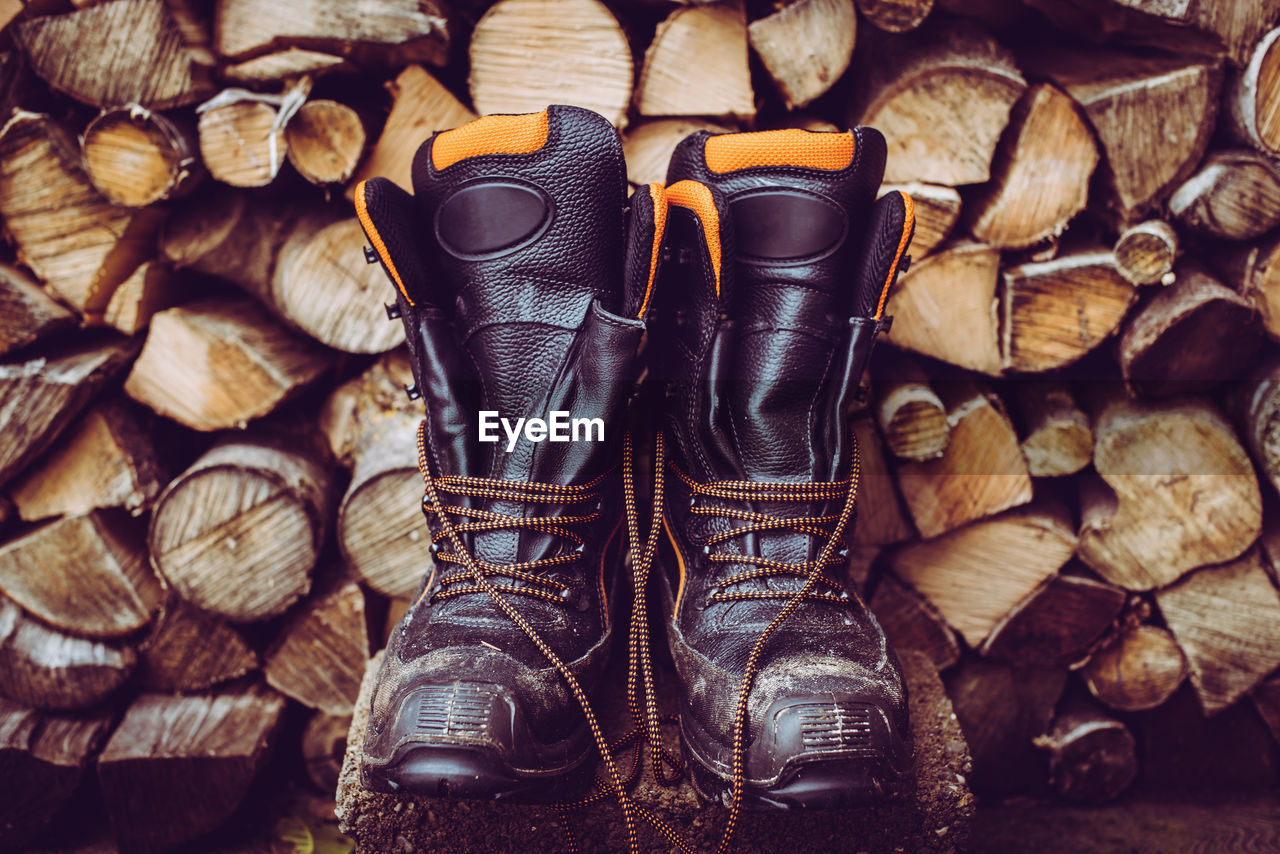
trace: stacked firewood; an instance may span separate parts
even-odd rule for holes
[[[96,783],[121,851],[179,848],[231,817],[274,751],[298,756],[315,786],[330,793],[363,667],[429,568],[412,434],[418,417],[399,327],[383,315],[388,288],[377,265],[366,265],[350,199],[359,180],[383,174],[407,187],[413,153],[426,135],[482,115],[572,102],[600,111],[622,130],[632,182],[662,181],[671,148],[693,129],[878,126],[890,141],[886,181],[917,200],[915,257],[890,306],[896,319],[854,423],[864,460],[851,574],[899,648],[925,650],[941,671],[974,754],[978,791],[1106,801],[1131,787],[1274,785],[1274,735],[1280,737],[1280,510],[1273,506],[1280,470],[1280,28],[1280,0],[936,0],[689,0],[372,0],[36,0],[0,6],[0,253],[0,766],[0,849],[24,845]]]

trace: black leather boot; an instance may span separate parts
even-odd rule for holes
[[[586,702],[605,665],[615,618],[611,613],[621,549],[619,476],[623,415],[631,388],[666,210],[660,185],[637,190],[627,215],[626,174],[618,135],[605,119],[585,109],[554,105],[539,114],[488,117],[428,139],[414,158],[412,196],[385,179],[372,179],[357,189],[357,211],[374,251],[396,288],[395,308],[405,325],[417,386],[427,413],[418,437],[435,566],[390,640],[376,682],[360,768],[365,785],[374,790],[515,800],[554,800],[589,783],[594,749],[604,740]],[[519,419],[537,418],[549,424],[514,431]]]
[[[842,581],[859,461],[847,414],[877,333],[884,327],[884,304],[915,228],[910,197],[896,192],[873,202],[884,169],[885,143],[878,131],[861,128],[842,134],[793,130],[725,135],[693,134],[675,150],[668,175],[670,263],[663,270],[654,335],[655,375],[666,381],[666,506],[658,555],[670,648],[682,690],[681,731],[693,781],[701,794],[731,807],[730,831],[741,807],[806,808],[851,805],[894,790],[911,764],[905,688],[898,664],[876,619]]]

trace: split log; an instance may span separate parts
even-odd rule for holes
[[[973,756],[972,784],[977,791],[998,795],[1034,796],[1048,793],[1045,757],[1034,746],[1034,740],[1048,731],[1055,707],[1065,687],[1066,671],[1026,669],[971,656],[965,658],[945,675],[946,688]]]
[[[262,55],[226,66],[222,70],[222,76],[230,82],[259,85],[295,80],[304,76],[317,77],[329,72],[350,70],[351,66],[343,57],[324,52],[295,47]]]
[[[179,197],[189,191],[203,174],[194,131],[161,114],[135,104],[103,111],[86,127],[81,140],[85,168],[93,184],[104,197],[114,204],[126,207],[142,207],[165,199]]]
[[[1057,714],[1048,733],[1036,739],[1035,744],[1048,752],[1051,784],[1060,796],[1069,800],[1097,803],[1113,800],[1129,786],[1137,776],[1138,766],[1134,738],[1124,724],[1108,715],[1094,703],[1077,699]]]
[[[88,709],[104,701],[124,684],[135,668],[138,654],[129,642],[106,642],[77,637],[57,631],[25,615],[19,607],[0,596],[0,693],[16,702],[36,708],[50,710]]]
[[[1003,363],[1000,351],[996,294],[1000,256],[998,251],[978,243],[963,242],[949,245],[915,263],[901,278],[893,295],[892,308],[895,320],[887,339],[897,346],[972,370],[993,375],[1000,374]],[[965,318],[964,325],[954,322],[957,317]]]
[[[1082,107],[1097,135],[1106,159],[1105,179],[1120,219],[1129,222],[1161,200],[1192,172],[1203,155],[1213,130],[1222,75],[1219,63],[1179,56],[1135,55],[1094,47],[1086,49],[1041,47],[1024,55],[1022,65],[1029,74],[1050,78]]]
[[[757,112],[748,64],[748,28],[741,0],[731,0],[724,4],[679,7],[660,23],[646,52],[636,91],[636,108],[642,116],[698,116],[750,118]],[[698,86],[689,85],[690,68],[698,68]]]
[[[76,317],[41,289],[36,281],[18,267],[0,263],[0,356],[4,356],[29,344],[76,325]]]
[[[1096,698],[1114,710],[1130,712],[1155,708],[1168,700],[1182,683],[1187,674],[1187,662],[1174,637],[1165,629],[1146,624],[1136,626],[1120,634],[1113,643],[1094,653],[1082,671],[1086,686]]]
[[[1072,555],[1076,544],[1065,507],[1043,504],[1013,510],[991,519],[980,521],[930,540],[908,544],[891,555],[890,565],[895,573],[925,597],[972,647],[978,647],[1017,605],[1060,569]]]
[[[165,0],[118,0],[60,15],[34,18],[18,25],[15,36],[28,56],[33,70],[55,89],[89,105],[103,108],[136,103],[151,109],[163,109],[195,103],[210,90],[209,74],[186,44],[179,25]]]
[[[186,602],[236,621],[255,621],[279,614],[310,589],[311,575],[323,543],[335,499],[333,476],[316,456],[267,438],[249,438],[216,444],[171,484],[156,502],[148,536],[152,560],[159,572]]]
[[[929,15],[934,5],[934,0],[858,0],[858,10],[864,18],[880,30],[892,33],[904,33],[919,27]]]
[[[124,636],[146,625],[159,603],[162,588],[147,563],[147,555],[139,533],[125,518],[96,511],[85,515],[66,518],[43,525],[0,547],[0,590],[33,615],[62,630],[87,637],[109,638]]]
[[[752,23],[748,27],[750,43],[781,94],[787,109],[806,106],[827,91],[846,72],[853,53],[858,18],[852,0],[797,0]],[[889,8],[882,17],[890,18],[896,10]],[[884,3],[888,7],[896,4]]]
[[[1254,548],[1235,561],[1198,570],[1172,586],[1156,591],[1156,604],[1187,659],[1191,680],[1206,716],[1225,710],[1280,665],[1280,595],[1270,580],[1259,549]]]
[[[1017,420],[1021,426],[1021,448],[1032,477],[1050,477],[1074,474],[1092,462],[1094,440],[1089,418],[1076,404],[1069,386],[1054,382],[1029,381],[1013,386],[1013,406]]]
[[[265,764],[285,707],[285,699],[258,685],[243,689],[191,696],[143,694],[133,702],[97,761],[98,781],[116,839],[123,851],[158,852],[179,846],[222,824],[240,804],[260,768]]]
[[[86,318],[95,321],[106,306],[115,287],[154,252],[154,236],[164,214],[154,209],[130,210],[111,205],[96,191],[82,167],[79,147],[71,134],[44,115],[17,111],[0,130],[0,213],[9,242],[15,247],[19,261]]]
[[[123,333],[131,336],[146,328],[155,314],[176,304],[182,292],[181,283],[177,281],[173,270],[163,263],[156,261],[146,261],[137,267],[132,274],[117,287],[111,297],[103,314],[103,322]]]
[[[1280,28],[1269,31],[1253,48],[1246,65],[1235,77],[1228,93],[1227,101],[1232,128],[1238,137],[1263,153],[1273,156],[1280,156],[1280,46]]]
[[[1028,667],[1065,667],[1081,660],[1091,646],[1112,624],[1124,607],[1128,595],[1120,588],[1077,575],[1059,574],[1050,577],[1012,609],[992,630],[978,650],[984,656]]]
[[[1107,405],[1095,419],[1094,465],[1109,490],[1092,480],[1082,481],[1079,556],[1106,580],[1130,590],[1140,591],[1168,585],[1195,568],[1238,558],[1257,538],[1261,528],[1261,497],[1253,469],[1231,426],[1209,403],[1191,400],[1156,404],[1123,400]]]
[[[285,398],[317,378],[327,367],[330,357],[317,346],[278,327],[251,301],[218,299],[193,303],[159,312],[154,317],[144,346],[124,385],[127,394],[161,414],[196,430],[209,431],[241,426],[274,410]]]
[[[882,195],[895,190],[905,192],[913,198],[915,219],[915,232],[910,247],[911,255],[918,259],[930,254],[950,236],[961,213],[961,196],[954,188],[941,185],[912,182],[913,183],[882,185]]]
[[[1275,489],[1280,490],[1280,362],[1273,357],[1265,361],[1250,377],[1233,401],[1238,421],[1242,427],[1241,434],[1260,470],[1268,478]]]
[[[619,23],[606,6],[597,0],[500,0],[476,23],[470,46],[470,90],[473,104],[480,114],[536,112],[550,103],[564,103],[588,108],[606,117],[616,126],[624,125],[632,91],[633,69],[630,47]]]
[[[916,535],[913,525],[903,508],[895,480],[888,464],[884,444],[870,417],[865,415],[853,417],[852,424],[861,458],[861,464],[856,493],[858,513],[853,538],[854,545],[879,546],[914,539]]]
[[[1273,675],[1262,682],[1249,694],[1259,715],[1263,720],[1276,741],[1280,741],[1280,675]]]
[[[1186,226],[1213,237],[1235,240],[1248,240],[1268,232],[1280,223],[1280,173],[1267,157],[1252,151],[1235,150],[1211,153],[1198,172],[1186,181],[1172,196],[1168,206],[1171,214]]]
[[[1266,239],[1253,245],[1221,243],[1209,257],[1222,279],[1250,301],[1259,312],[1265,329],[1272,338],[1280,338],[1280,240]]]
[[[176,595],[171,595],[161,610],[148,634],[139,647],[140,662],[139,683],[144,690],[167,692],[198,692],[242,676],[257,668],[259,659],[242,634],[228,623],[185,602]]]
[[[1210,391],[1251,363],[1264,342],[1264,332],[1258,313],[1248,301],[1197,268],[1184,266],[1178,270],[1176,283],[1158,293],[1134,316],[1119,343],[1119,360],[1123,376],[1137,392],[1148,396],[1160,396],[1199,391]]]
[[[398,353],[383,358],[360,376],[341,386],[327,402],[320,420],[336,458],[352,469],[352,478],[340,506],[337,523],[339,545],[346,563],[375,590],[391,597],[414,596],[432,564],[428,548],[430,535],[421,512],[422,478],[417,469],[416,428],[422,417],[419,404],[408,401],[402,389],[414,383],[408,360]]]
[[[648,121],[629,128],[623,139],[623,149],[630,183],[640,186],[651,183],[665,183],[669,160],[676,146],[687,136],[699,130],[725,132],[727,128],[695,119],[682,119],[678,118]]]
[[[199,112],[198,133],[201,158],[213,178],[223,183],[238,187],[263,187],[275,180],[287,157],[287,141],[279,110],[269,101],[246,92],[243,97],[236,97],[231,90],[226,90],[214,101],[207,102]]]
[[[351,721],[351,715],[331,715],[316,711],[309,720],[302,734],[301,749],[307,778],[317,790],[331,797],[336,790],[346,747]],[[361,674],[365,668],[362,663]]]
[[[1160,283],[1167,286],[1174,283],[1173,269],[1179,246],[1176,231],[1166,222],[1158,219],[1145,221],[1125,229],[1116,241],[1113,251],[1117,270],[1129,281],[1138,285]]]
[[[378,140],[348,186],[347,197],[354,198],[355,187],[362,181],[371,177],[386,177],[405,190],[412,190],[411,167],[418,146],[435,131],[451,129],[474,119],[475,115],[421,66],[408,66],[386,86],[393,99],[393,105]]]
[[[1002,349],[1005,368],[1015,371],[1041,372],[1069,365],[1091,351],[1116,331],[1136,297],[1136,288],[1116,270],[1113,253],[1104,249],[1064,255],[1047,261],[1033,262],[1006,269],[1003,273],[1003,322]]]
[[[24,362],[0,365],[0,441],[0,484],[4,483],[45,450],[61,433],[100,388],[123,368],[137,349],[127,343],[116,340],[90,339],[74,349],[65,348]]]
[[[384,0],[369,7],[355,6],[342,0],[296,0],[284,5],[268,0],[218,0],[215,11],[214,48],[222,58],[234,60],[248,59],[267,52],[295,46],[350,57],[359,64],[393,67],[421,61],[442,65],[447,58],[450,45],[447,7],[439,0]]]
[[[950,426],[945,405],[931,386],[928,377],[916,360],[896,350],[881,354],[875,373],[885,378],[873,384],[876,417],[886,444],[896,457],[918,461],[941,457],[948,443]]]
[[[370,650],[367,634],[364,595],[356,581],[346,581],[309,599],[301,609],[289,617],[281,631],[280,638],[265,657],[263,670],[266,680],[272,687],[304,705],[330,715],[351,715]]]
[[[0,849],[20,850],[50,823],[79,787],[85,768],[110,731],[114,716],[109,711],[86,715],[58,715],[39,712],[21,705],[0,699]]]
[[[898,482],[907,507],[922,537],[929,538],[1030,501],[1032,497],[1032,481],[1012,424],[997,400],[975,384],[958,381],[939,388],[948,407],[949,441],[942,457],[919,462],[903,461],[898,466]]]
[[[1191,27],[1216,37],[1218,51],[1223,49],[1238,66],[1246,63],[1255,44],[1272,25],[1280,14],[1280,4],[1275,0],[1112,0],[1116,5],[1144,13],[1137,25],[1148,25],[1154,16],[1182,25],[1179,29]],[[1162,36],[1166,31],[1159,31]]]
[[[1013,106],[1027,87],[1010,54],[975,23],[961,18],[942,22],[935,18],[908,36],[881,36],[859,51],[857,67],[861,81],[848,113],[849,125],[864,124],[881,129],[888,141],[888,159],[885,182],[924,181],[953,187],[988,181],[992,158]]]
[[[362,263],[366,239],[356,218],[338,219],[335,211],[257,202],[246,194],[226,191],[189,206],[168,222],[161,240],[161,251],[174,265],[232,281],[259,299],[285,321],[331,347],[351,352],[384,352],[403,342],[403,326],[386,322],[383,299],[387,286],[380,266]]]
[[[321,185],[346,182],[353,173],[365,148],[366,136],[362,120],[356,110],[337,101],[321,99],[305,102],[289,121],[285,131],[288,160],[302,177],[313,184]]]
[[[975,191],[964,208],[970,232],[977,239],[996,248],[1023,248],[1063,234],[1068,224],[1086,205],[1090,180],[1099,158],[1093,135],[1074,102],[1051,84],[1038,84],[1027,91],[1013,108],[1008,125],[995,152],[990,181]]]
[[[877,586],[869,606],[883,628],[891,646],[896,650],[915,650],[925,653],[940,672],[948,668],[960,660],[961,650],[956,634],[946,623],[941,614],[923,598],[891,576],[886,575]]]
[[[136,408],[124,399],[113,398],[90,409],[54,448],[10,487],[9,494],[22,520],[34,521],[62,515],[79,515],[102,507],[123,507],[136,516],[146,511],[162,488],[165,476],[160,466],[153,443]]]

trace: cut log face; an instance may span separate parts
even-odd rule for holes
[[[142,540],[119,518],[108,518],[98,511],[46,524],[0,547],[0,590],[36,617],[64,631],[88,637],[107,638],[124,636],[147,624],[159,603],[160,584],[148,565]]]
[[[915,232],[910,247],[911,255],[918,259],[930,254],[950,236],[961,213],[961,196],[954,188],[941,185],[912,182],[911,183],[882,185],[882,194],[896,190],[908,193],[913,199],[915,218]]]
[[[17,26],[17,38],[31,61],[32,69],[52,87],[86,104],[101,108],[136,103],[152,109],[162,109],[194,103],[210,90],[207,76],[185,44],[180,28],[164,0],[118,0],[60,15],[34,18]]]
[[[1174,280],[1172,272],[1179,248],[1177,235],[1172,226],[1162,220],[1149,220],[1127,228],[1119,237],[1113,250],[1117,270],[1129,281],[1139,285],[1159,283],[1166,285],[1172,284]]]
[[[259,620],[279,614],[310,589],[310,573],[316,562],[334,504],[333,476],[319,461],[306,453],[251,439],[223,443],[208,451],[168,487],[157,503],[149,533],[152,559],[160,573],[185,600],[206,610],[237,621]]]
[[[0,365],[0,461],[0,484],[4,483],[49,446],[68,425],[101,386],[124,367],[135,348],[121,341],[91,342],[79,349],[57,352],[21,363]]]
[[[122,849],[140,852],[157,852],[174,848],[217,827],[236,810],[266,759],[285,706],[285,699],[263,687],[252,687],[196,696],[141,695],[132,703],[98,760],[98,780],[116,838]]]
[[[59,632],[27,616],[11,601],[0,596],[0,693],[16,702],[36,708],[50,710],[88,709],[104,701],[124,684],[135,668],[137,657],[134,647],[126,642],[106,642],[76,637]]]
[[[1214,126],[1222,74],[1218,63],[1172,56],[1138,56],[1095,48],[1077,50],[1053,47],[1038,50],[1023,57],[1023,65],[1029,73],[1048,77],[1080,105],[1095,130],[1107,162],[1107,181],[1122,219],[1131,220],[1156,203],[1190,174],[1204,153]]]
[[[1120,588],[1084,577],[1069,575],[1053,575],[1019,603],[996,625],[978,651],[985,656],[1029,667],[1065,667],[1082,659],[1091,644],[1107,630],[1123,609],[1127,596]]]
[[[879,37],[870,44],[858,67],[866,78],[849,110],[849,123],[873,126],[882,131],[888,142],[888,160],[884,181],[891,183],[921,181],[954,187],[988,181],[994,152],[1014,106],[1027,86],[1009,53],[973,22],[957,18],[944,24],[933,20],[910,37]]]
[[[1014,411],[1022,429],[1021,449],[1027,461],[1029,473],[1034,477],[1054,477],[1073,474],[1084,468],[1092,461],[1094,441],[1089,417],[1077,406],[1068,386],[1060,383],[1024,382],[1014,387]]]
[[[320,99],[306,102],[290,120],[286,128],[287,154],[289,161],[302,177],[311,183],[320,185],[345,182],[354,172],[365,146],[366,134],[359,114],[352,108],[336,101]]]
[[[237,427],[274,410],[285,398],[321,375],[330,359],[319,347],[282,329],[249,300],[217,300],[189,304],[155,314],[144,347],[125,383],[125,390],[133,399],[193,429],[207,431]]]
[[[137,267],[133,273],[115,289],[103,315],[104,323],[127,335],[131,336],[146,328],[155,314],[176,304],[182,293],[182,284],[171,268],[159,261],[147,261]]]
[[[310,707],[331,715],[350,715],[370,652],[367,633],[363,592],[357,583],[349,581],[334,589],[311,598],[304,607],[289,619],[281,632],[281,639],[265,657],[264,672],[267,682],[282,693]]]
[[[349,70],[349,65],[342,57],[323,52],[291,47],[283,50],[259,56],[224,67],[222,74],[225,79],[232,82],[247,84],[262,84],[275,83],[307,76],[319,77],[328,72]]]
[[[29,275],[19,268],[6,264],[0,264],[0,357],[43,338],[76,325],[75,315],[45,293]]]
[[[950,428],[946,406],[931,386],[927,375],[915,360],[907,354],[881,353],[876,372],[886,379],[874,383],[876,418],[889,449],[899,458],[919,461],[940,457],[947,446]]]
[[[238,187],[263,187],[274,181],[286,159],[288,145],[284,127],[279,124],[279,111],[266,101],[247,97],[202,109],[199,116],[198,131],[201,157],[211,176],[220,182]]]
[[[1069,365],[1095,348],[1116,331],[1137,295],[1134,286],[1116,271],[1113,253],[1099,250],[1083,252],[1009,268],[1003,272],[1003,325],[1002,345],[1004,365],[1014,371],[1041,372]]]
[[[203,171],[197,154],[198,144],[193,128],[183,127],[165,116],[136,105],[104,111],[87,126],[81,140],[85,168],[95,187],[112,203],[127,207],[141,207],[188,192]]]
[[[33,271],[50,288],[89,320],[98,320],[116,286],[154,252],[154,236],[164,214],[154,209],[134,211],[112,205],[96,191],[82,167],[79,147],[69,132],[44,115],[17,111],[0,130],[0,213],[9,242],[16,247],[19,260]]]
[[[1065,564],[1073,552],[1077,541],[1069,526],[1065,509],[1051,506],[1035,506],[1014,510],[992,519],[981,521],[931,540],[909,544],[897,550],[889,560],[894,572],[925,597],[972,647],[978,647],[1020,602]]]
[[[1008,417],[984,391],[969,383],[957,383],[942,389],[948,403],[949,441],[942,457],[920,462],[901,462],[898,466],[898,480],[906,505],[922,536],[929,538],[1030,501],[1032,497],[1032,481],[1013,427]]]
[[[796,0],[768,16],[752,22],[748,28],[750,43],[781,93],[788,108],[805,106],[827,91],[843,74],[848,67],[854,48],[857,20],[853,0]]]
[[[1190,668],[1190,679],[1206,715],[1212,715],[1232,705],[1280,665],[1280,595],[1270,581],[1260,549],[1252,549],[1235,561],[1195,571],[1176,584],[1156,592],[1156,601],[1161,613],[1185,655]]]
[[[726,128],[707,122],[691,119],[662,119],[642,123],[629,128],[622,141],[630,184],[643,185],[656,182],[665,184],[669,160],[676,146],[687,136],[697,131],[725,132]]]
[[[1160,405],[1121,400],[1106,407],[1095,421],[1094,465],[1114,495],[1100,495],[1091,491],[1081,495],[1080,557],[1108,581],[1137,592],[1167,585],[1193,569],[1237,558],[1257,539],[1261,528],[1261,498],[1254,470],[1228,422],[1209,404],[1195,400]]]
[[[54,449],[12,486],[9,493],[22,519],[32,521],[63,515],[79,515],[101,507],[123,507],[136,516],[146,510],[162,487],[165,479],[151,441],[135,407],[118,397],[89,410]]]
[[[934,5],[934,0],[858,0],[858,12],[878,29],[893,33],[903,33],[919,27],[931,12]]]
[[[202,691],[244,675],[258,666],[258,658],[241,633],[226,622],[171,595],[139,649],[141,663],[139,681],[144,690],[168,692],[189,692]]]
[[[347,196],[353,198],[356,185],[371,177],[386,177],[407,191],[412,190],[411,168],[418,146],[435,131],[451,129],[474,119],[475,115],[421,66],[408,66],[387,86],[393,98],[393,106],[379,138],[348,187]]]
[[[1234,131],[1242,139],[1261,152],[1274,156],[1280,155],[1280,28],[1269,31],[1253,48],[1247,63],[1235,79],[1227,100]]]
[[[852,425],[857,441],[861,462],[856,494],[857,510],[857,521],[852,540],[857,544],[867,546],[886,545],[915,538],[915,531],[909,518],[904,511],[893,476],[887,462],[884,444],[869,417],[854,417]]]
[[[1187,675],[1187,662],[1174,637],[1166,630],[1150,625],[1139,625],[1123,633],[1110,645],[1093,654],[1082,672],[1086,685],[1096,698],[1111,708],[1128,712],[1151,709],[1161,705],[1171,697]]]
[[[1099,159],[1092,133],[1072,100],[1050,84],[1040,84],[1027,91],[1015,106],[994,158],[991,181],[975,191],[965,208],[970,231],[976,239],[998,248],[1022,248],[1062,235],[1071,219],[1086,206],[1090,179]]]
[[[1234,240],[1248,240],[1259,236],[1280,225],[1280,173],[1268,158],[1253,151],[1238,150],[1211,153],[1199,170],[1174,193],[1169,202],[1169,212],[1185,225],[1209,236]]]
[[[286,5],[260,0],[218,0],[215,13],[214,47],[218,54],[227,59],[248,59],[272,50],[298,46],[343,55],[356,55],[360,61],[391,65],[422,61],[440,64],[446,59],[449,46],[447,7],[438,0],[385,0],[367,8],[336,0],[294,0]]]
[[[925,653],[940,672],[953,665],[960,659],[961,649],[955,633],[946,623],[940,614],[924,599],[891,576],[885,576],[878,585],[869,606],[883,628],[891,646],[896,650],[915,650]]]
[[[88,715],[58,715],[41,712],[0,698],[0,799],[0,848],[20,850],[49,824],[78,788],[86,765],[110,732],[114,717],[109,711]]]
[[[1094,703],[1080,702],[1071,704],[1056,717],[1048,733],[1034,742],[1049,753],[1050,780],[1058,794],[1066,799],[1094,803],[1102,803],[1114,799],[1128,787],[1137,776],[1138,766],[1134,738],[1124,724],[1108,715]]]
[[[1161,291],[1135,315],[1120,341],[1119,360],[1123,375],[1135,390],[1150,397],[1186,393],[1189,384],[1216,384],[1228,379],[1250,364],[1264,341],[1264,333],[1258,314],[1248,301],[1198,269],[1186,267],[1179,269],[1177,283]]]
[[[748,64],[748,30],[741,0],[732,0],[715,5],[681,7],[659,24],[645,55],[636,93],[636,106],[640,114],[646,116],[700,116],[749,118],[755,115],[756,107]],[[697,69],[698,85],[689,85],[690,69]]]
[[[480,115],[536,112],[555,102],[592,109],[618,126],[623,126],[632,91],[633,66],[629,44],[616,18],[599,0],[500,0],[476,24],[470,47],[470,89],[473,103]]]
[[[980,244],[965,242],[944,248],[916,263],[901,278],[892,296],[891,309],[895,319],[887,340],[895,345],[972,370],[993,375],[999,374],[1003,365],[999,345],[996,292],[1000,257],[998,251]]]

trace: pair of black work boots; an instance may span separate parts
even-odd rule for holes
[[[414,160],[412,196],[383,178],[362,183],[356,199],[360,221],[396,289],[416,380],[426,411],[418,443],[434,567],[391,638],[376,682],[360,766],[366,786],[378,791],[530,801],[560,799],[586,786],[607,743],[593,708],[625,595],[631,599],[632,707],[658,754],[644,594],[653,565],[680,693],[680,733],[692,780],[704,798],[783,808],[850,805],[893,789],[911,763],[905,687],[881,627],[843,580],[860,461],[846,418],[915,226],[910,198],[896,192],[874,201],[886,159],[884,139],[871,128],[829,134],[797,130],[689,136],[674,151],[666,185],[643,186],[627,200],[627,176],[618,134],[603,117],[576,107],[552,106],[538,114],[486,117],[425,141]],[[651,495],[638,496],[632,456],[656,456]],[[622,790],[611,758],[604,786]]]

